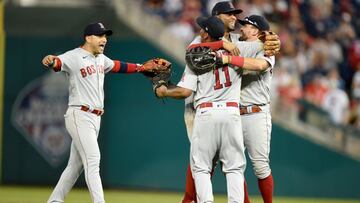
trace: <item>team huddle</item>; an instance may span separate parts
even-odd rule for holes
[[[175,85],[170,85],[171,63],[164,59],[155,58],[141,64],[131,63],[110,59],[103,54],[107,41],[112,32],[101,23],[89,24],[84,31],[84,44],[59,56],[49,55],[45,56],[42,62],[46,67],[66,73],[69,80],[69,106],[65,116],[66,127],[72,139],[69,161],[47,203],[63,202],[83,170],[93,203],[105,203],[99,170],[100,162],[100,152],[97,140],[100,128],[101,116],[104,112],[104,78],[106,73],[142,73],[152,81],[156,97],[170,97],[178,99],[185,99],[185,121],[190,144],[189,166],[187,172],[185,195],[182,202],[187,203],[195,202],[206,203],[214,201],[212,189],[211,177],[218,161],[226,177],[228,196],[228,202],[249,203],[244,175],[246,164],[245,148],[246,148],[255,173],[258,179],[259,189],[265,203],[271,203],[274,185],[269,162],[271,130],[270,99],[270,83],[275,62],[274,55],[280,51],[280,42],[276,34],[269,32],[270,27],[266,19],[257,15],[252,15],[243,19],[237,19],[235,15],[243,12],[226,1],[215,4],[210,17],[200,17],[195,20],[200,28],[199,36],[195,38],[186,51],[186,66],[181,80]],[[241,24],[240,34],[234,33],[236,21]]]
[[[185,98],[185,122],[187,126],[187,131],[191,146],[190,153],[190,163],[187,174],[186,191],[182,203],[201,202],[213,202],[211,179],[215,165],[220,161],[222,171],[226,175],[228,196],[228,202],[250,202],[247,192],[244,174],[246,164],[245,153],[246,148],[255,173],[258,178],[259,188],[265,203],[272,202],[273,189],[274,185],[269,162],[271,127],[270,102],[270,83],[275,60],[273,55],[278,52],[280,43],[276,35],[267,38],[263,34],[271,28],[263,16],[253,15],[241,20],[234,16],[242,11],[234,8],[230,2],[219,2],[214,6],[211,18],[198,17],[197,22],[201,29],[199,35],[188,48],[186,55],[186,67],[183,75],[176,87],[167,87],[163,85],[156,89],[156,95],[162,97]],[[236,20],[241,24],[240,35],[233,33]]]

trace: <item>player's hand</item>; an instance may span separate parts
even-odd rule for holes
[[[226,64],[230,63],[228,59],[230,58],[226,55],[221,54],[223,53],[213,52],[209,53],[214,57],[216,61],[216,65],[217,67],[221,67]]]
[[[279,54],[281,46],[281,42],[279,37],[276,33],[269,31],[263,31],[259,37],[259,40],[263,42],[263,47],[265,54],[265,56],[273,56]]]
[[[42,64],[45,66],[50,68],[54,66],[55,64],[55,60],[56,56],[52,55],[48,55],[44,57],[42,61]]]
[[[165,97],[166,95],[165,94],[167,90],[167,87],[164,85],[159,86],[161,87],[156,88],[155,93],[157,97]]]
[[[223,44],[223,48],[228,51],[233,55],[237,55],[236,56],[240,55],[240,51],[238,47],[235,44],[228,41],[224,41]]]

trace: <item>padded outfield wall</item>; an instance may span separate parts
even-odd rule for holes
[[[66,165],[69,140],[64,133],[62,116],[66,107],[66,84],[61,78],[61,74],[52,74],[43,68],[40,62],[44,55],[50,53],[58,54],[80,45],[82,39],[78,36],[62,36],[39,36],[7,35],[6,42],[5,84],[4,100],[2,184],[54,185]],[[108,74],[105,83],[105,115],[103,116],[99,141],[102,154],[101,165],[101,176],[106,187],[183,191],[185,181],[185,173],[188,161],[189,147],[183,120],[183,101],[171,100],[160,101],[154,97],[150,83],[140,74],[125,75],[117,74]],[[349,197],[360,198],[360,188],[357,184],[360,180],[360,163],[302,139],[274,123],[272,140],[271,161],[275,183],[275,195],[298,196]],[[133,62],[141,62],[156,56],[170,58],[167,54],[162,52],[144,39],[139,39],[136,34],[117,36],[109,40],[106,53],[110,58]],[[250,194],[258,194],[256,181],[249,164],[246,174]],[[214,180],[215,192],[225,192],[225,180],[218,167]],[[174,82],[180,79],[183,69],[182,64],[174,63]],[[77,184],[84,186],[84,180],[82,176]],[[122,27],[122,31],[131,33],[126,27]],[[161,125],[161,130],[154,127]]]

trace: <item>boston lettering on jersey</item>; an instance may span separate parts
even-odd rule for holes
[[[80,72],[83,78],[87,77],[89,75],[95,74],[97,72],[100,74],[104,74],[104,65],[98,65],[95,69],[94,65],[91,65],[84,68],[82,68],[81,67]]]

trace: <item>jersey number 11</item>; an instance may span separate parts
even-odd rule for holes
[[[215,79],[215,83],[214,90],[218,90],[223,88],[224,86],[227,87],[231,86],[232,84],[232,82],[230,80],[230,76],[228,68],[228,66],[224,66],[226,67],[221,68],[223,73],[224,73],[225,77],[225,83],[223,84],[220,83],[220,75],[219,70],[217,67],[214,71]]]

